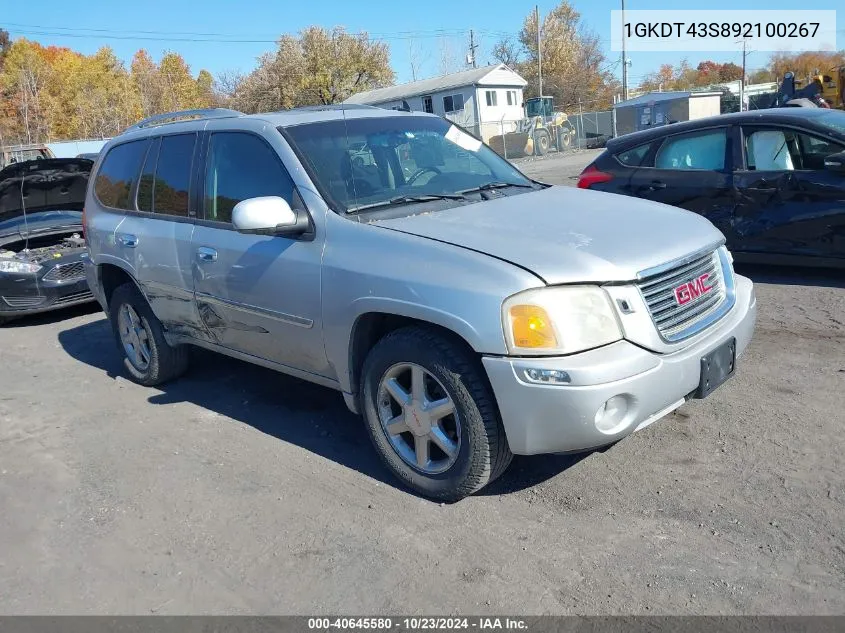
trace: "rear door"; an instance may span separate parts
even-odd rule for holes
[[[756,253],[810,257],[845,258],[845,177],[824,168],[824,157],[845,150],[843,144],[816,133],[780,126],[743,126],[740,137],[742,162],[734,175],[737,198],[734,227],[737,237],[737,250]]]
[[[683,208],[702,215],[715,224],[730,239],[730,235],[733,201],[729,128],[724,126],[671,135],[655,143],[647,157],[630,177],[627,188],[631,195]]]
[[[202,327],[193,297],[192,260],[191,242],[198,201],[197,192],[192,190],[191,183],[193,165],[197,157],[197,132],[166,135],[152,139],[142,165],[131,208],[115,233],[116,244],[122,251],[122,258],[133,266],[135,275],[155,314],[169,331],[197,338],[202,336]]]

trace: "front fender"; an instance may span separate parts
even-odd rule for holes
[[[472,250],[370,224],[355,222],[329,213],[328,218],[327,244],[324,256],[321,294],[324,340],[327,354],[342,390],[351,394],[355,368],[350,365],[350,346],[358,320],[364,314],[379,313],[409,318],[443,327],[464,339],[476,352],[496,355],[507,353],[501,321],[501,305],[505,298],[522,290],[543,285],[540,279],[524,270],[506,262]]]

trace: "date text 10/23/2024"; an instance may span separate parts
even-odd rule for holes
[[[318,631],[343,630],[396,631],[453,630],[527,630],[528,626],[524,619],[505,617],[405,617],[398,618],[380,617],[322,617],[308,619],[308,629]]]

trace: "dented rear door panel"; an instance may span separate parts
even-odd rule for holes
[[[731,231],[728,240],[729,247],[739,252],[825,258],[845,258],[845,176],[823,169],[764,170],[760,171],[748,169],[745,160],[734,174],[734,192],[736,200]],[[745,133],[756,128],[744,128]]]

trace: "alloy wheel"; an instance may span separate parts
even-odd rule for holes
[[[431,475],[444,472],[454,464],[460,452],[461,436],[460,420],[454,402],[440,381],[422,366],[412,363],[398,363],[389,368],[380,379],[377,396],[378,413],[382,428],[392,447],[404,462],[424,474]]]
[[[123,304],[120,309],[118,319],[118,326],[121,342],[127,357],[135,368],[143,372],[149,367],[151,357],[150,344],[150,332],[141,320],[133,307],[128,304]]]

